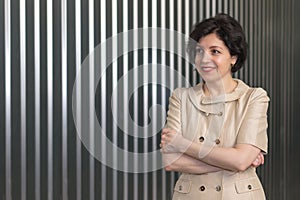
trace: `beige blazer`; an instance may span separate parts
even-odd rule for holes
[[[169,108],[166,126],[182,133],[184,137],[197,142],[206,147],[202,154],[203,157],[207,155],[213,146],[227,147],[232,147],[239,143],[244,143],[253,145],[259,148],[267,154],[267,112],[269,99],[266,92],[261,88],[252,88],[248,86],[240,80],[236,79],[238,86],[232,93],[213,98],[204,96],[202,88],[202,83],[190,88],[181,88],[175,89],[169,100]],[[225,170],[217,172],[197,175],[193,174],[183,173],[175,185],[173,197],[174,200],[185,199],[191,200],[195,199],[200,200],[261,200],[265,199],[263,188],[256,173],[255,168],[251,167],[242,172],[234,172]]]

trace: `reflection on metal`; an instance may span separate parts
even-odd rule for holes
[[[292,146],[293,74],[293,39],[298,36],[293,35],[294,14],[293,10],[294,0],[235,1],[223,0],[158,1],[154,0],[140,1],[136,0],[128,1],[64,1],[59,2],[50,0],[46,2],[37,0],[25,1],[12,1],[6,0],[0,4],[4,18],[0,23],[3,32],[0,47],[6,51],[0,57],[4,64],[1,76],[0,87],[5,89],[1,92],[5,97],[0,106],[5,111],[0,115],[1,125],[0,156],[1,160],[0,173],[3,177],[0,181],[0,199],[49,199],[135,199],[170,199],[178,174],[160,170],[144,173],[127,173],[112,169],[94,158],[81,142],[76,130],[84,130],[81,123],[74,124],[72,109],[72,96],[73,84],[76,78],[81,87],[81,80],[87,77],[75,77],[80,74],[81,64],[88,55],[92,54],[94,48],[116,34],[138,28],[157,27],[173,30],[187,34],[196,22],[219,12],[229,13],[239,20],[244,28],[249,44],[249,56],[244,68],[234,75],[252,86],[260,86],[266,89],[271,99],[269,111],[269,153],[266,157],[266,165],[257,169],[263,183],[268,199],[287,199],[289,194],[288,179],[288,163],[290,149],[299,147]],[[88,76],[92,88],[87,91],[78,86],[75,106],[77,122],[81,122],[82,104],[82,95],[88,94],[90,102],[90,114],[96,113],[103,130],[106,134],[100,137],[102,154],[125,166],[134,165],[137,170],[141,162],[126,159],[126,153],[120,155],[114,150],[110,150],[105,142],[107,138],[125,151],[134,152],[150,152],[158,149],[159,133],[151,137],[147,137],[153,130],[148,129],[145,133],[140,133],[131,126],[128,112],[137,125],[144,126],[154,120],[152,129],[156,129],[159,123],[149,116],[150,108],[157,103],[167,109],[168,97],[175,86],[189,86],[181,83],[181,77],[174,73],[169,74],[159,69],[159,65],[166,66],[186,77],[193,86],[200,80],[191,65],[182,58],[169,52],[147,47],[121,56],[111,64],[99,82],[96,93],[92,90],[96,71],[90,70]],[[153,43],[168,44],[171,50],[177,47],[179,51],[184,51],[184,41],[178,41],[173,37],[161,36],[162,41],[155,41],[156,37],[145,32],[132,38],[124,38],[117,48],[121,51],[134,44],[128,42],[134,39],[135,44],[147,39]],[[136,68],[153,63],[157,68],[144,68],[141,73],[134,73],[132,82],[125,82],[117,98],[111,99],[112,93],[121,78]],[[150,84],[137,89],[133,94],[129,94],[130,88],[137,86],[140,80],[149,81],[154,77],[169,86],[169,89],[159,84]],[[89,125],[90,135],[90,143],[94,145],[94,128],[96,121],[91,120]],[[101,59],[101,65],[92,69],[104,71],[106,60]],[[101,52],[101,58],[111,57],[112,51]],[[114,124],[112,115],[122,122],[121,127]],[[120,103],[126,109],[124,114],[117,109]],[[148,166],[152,161],[143,159],[142,166]],[[89,57],[92,65],[97,58]],[[119,99],[130,99],[129,104]],[[156,166],[159,161],[155,160],[152,165]],[[280,190],[276,184],[281,183]],[[136,130],[128,134],[128,130]]]

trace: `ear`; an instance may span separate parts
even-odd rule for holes
[[[236,64],[235,63],[237,62],[237,56],[235,55],[233,56],[231,56],[231,62],[232,66]]]

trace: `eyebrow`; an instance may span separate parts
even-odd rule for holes
[[[218,48],[222,50],[223,50],[223,48],[219,46],[213,45],[214,46],[210,46],[209,49]],[[196,47],[197,48],[198,47],[203,49],[204,47],[198,44]]]
[[[210,46],[209,49],[218,48],[222,50],[223,50],[223,48],[219,46]]]

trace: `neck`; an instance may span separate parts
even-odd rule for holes
[[[236,87],[237,85],[237,81],[236,81],[232,78],[227,80],[225,79],[221,79],[217,81],[211,82],[206,82],[203,86],[204,94],[207,96],[219,96],[219,95],[231,93]]]

